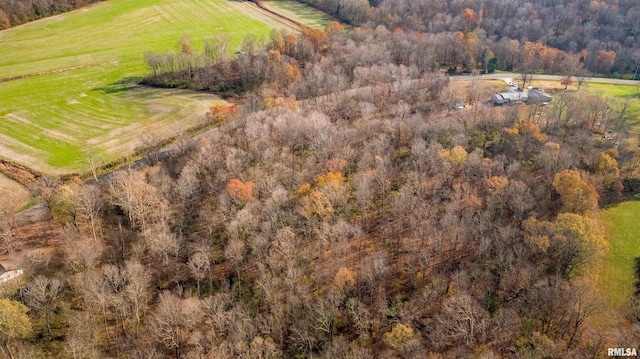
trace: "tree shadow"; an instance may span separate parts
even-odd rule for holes
[[[126,77],[116,82],[109,84],[105,86],[98,87],[91,90],[102,92],[104,94],[117,94],[129,92],[131,90],[140,86],[140,82],[144,79],[141,77],[137,77],[134,76],[130,77]]]

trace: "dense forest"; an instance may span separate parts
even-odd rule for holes
[[[446,76],[435,70],[429,57],[451,56],[446,49],[430,48],[429,36],[369,27],[345,33],[337,23],[324,30],[306,30],[300,36],[276,32],[264,47],[247,38],[236,58],[228,58],[225,38],[209,40],[200,54],[184,39],[178,53],[146,54],[151,73],[147,81],[158,85],[192,87],[235,97],[235,104],[214,106],[205,119],[217,127],[193,140],[180,139],[172,156],[142,168],[121,170],[104,179],[61,183],[43,177],[39,191],[56,244],[51,250],[26,252],[23,279],[2,286],[0,347],[5,356],[15,358],[166,358],[458,358],[465,357],[554,358],[606,356],[606,347],[633,347],[638,340],[640,304],[630,298],[617,331],[593,319],[602,300],[589,274],[606,248],[598,218],[598,207],[621,200],[639,176],[640,154],[636,139],[626,137],[629,106],[583,92],[558,92],[549,106],[488,107],[481,102],[486,83],[472,82],[465,98],[468,107],[456,112],[451,106],[458,93]],[[27,245],[17,239],[22,228],[14,213],[3,211],[3,244],[8,252]]]
[[[523,1],[485,0],[479,1],[402,0],[299,0],[318,8],[354,25],[385,26],[391,29],[396,27],[409,31],[437,34],[460,31],[466,36],[477,37],[480,46],[498,53],[495,49],[506,43],[521,47],[527,42],[537,43],[581,57],[588,71],[605,75],[633,74],[640,62],[640,3],[632,0],[604,0],[600,1],[580,0],[559,0],[549,1],[527,0]],[[501,68],[508,68],[508,61],[501,64]],[[497,56],[501,61],[505,61],[503,57]]]
[[[31,21],[50,16],[66,12],[94,3],[102,0],[0,0],[0,30],[2,30]]]

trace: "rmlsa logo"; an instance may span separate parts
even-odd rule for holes
[[[625,357],[637,357],[637,349],[635,348],[608,348],[608,356]]]

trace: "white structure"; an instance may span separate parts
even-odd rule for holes
[[[21,269],[17,269],[19,270],[7,271],[0,275],[0,283],[3,283],[13,279],[23,274],[23,270]]]
[[[548,95],[543,89],[536,87],[531,87],[527,89],[510,89],[504,92],[493,94],[491,96],[491,100],[494,105],[498,106],[522,103],[530,104],[547,103],[552,100],[552,96]]]

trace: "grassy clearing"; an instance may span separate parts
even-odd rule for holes
[[[610,84],[593,82],[584,84],[588,93],[595,94],[602,94],[614,98],[618,103],[618,105],[621,109],[623,103],[627,98],[631,98],[628,109],[629,113],[631,114],[629,122],[633,132],[640,133],[640,85],[630,85]]]
[[[141,134],[152,130],[168,134],[176,121],[183,127],[202,117],[206,109],[220,100],[212,96],[189,92],[139,88],[134,82],[147,72],[143,54],[147,51],[159,52],[176,49],[179,40],[188,35],[196,49],[202,46],[202,37],[225,32],[231,39],[232,51],[248,33],[265,39],[272,29],[253,14],[250,18],[226,0],[200,0],[182,1],[160,0],[114,0],[0,32],[0,79],[28,76],[17,80],[0,82],[0,155],[51,174],[85,170],[88,157],[100,156],[104,160],[114,159],[134,149]]]
[[[632,296],[635,290],[635,261],[640,255],[640,201],[628,201],[611,208],[601,211],[601,218],[610,247],[604,258],[599,277],[599,286],[609,298],[612,306],[619,308]]]
[[[337,20],[323,12],[304,4],[292,1],[264,1],[263,5],[267,8],[285,17],[312,28],[324,29],[329,21],[337,21]]]

